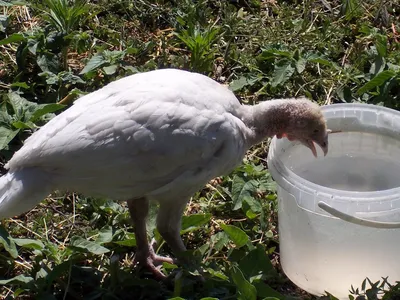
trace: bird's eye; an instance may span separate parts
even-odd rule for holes
[[[316,129],[315,128],[314,133],[318,133],[319,131],[320,130]]]

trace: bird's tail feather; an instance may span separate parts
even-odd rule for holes
[[[28,211],[44,199],[51,191],[51,176],[43,170],[36,168],[29,168],[27,169],[22,169],[9,172],[0,178],[0,220],[6,218],[16,216]]]

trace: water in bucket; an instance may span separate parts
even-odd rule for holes
[[[292,171],[303,178],[318,185],[340,190],[364,192],[371,191],[380,191],[395,188],[400,186],[400,163],[399,158],[391,156],[389,152],[386,157],[372,151],[366,152],[363,143],[373,143],[379,145],[385,145],[385,147],[394,150],[393,155],[400,154],[400,141],[383,135],[351,132],[335,133],[330,136],[330,152],[328,156],[323,159],[318,159],[301,163],[293,166],[289,166]],[[355,149],[349,153],[340,146],[344,140],[359,144],[362,149]],[[296,147],[297,152],[292,154],[295,157],[302,157],[308,149],[301,149],[301,147]],[[373,148],[378,151],[382,149]]]

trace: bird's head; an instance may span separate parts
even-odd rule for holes
[[[287,107],[288,111],[285,113],[288,117],[284,131],[276,133],[277,138],[285,137],[292,141],[298,141],[310,149],[315,157],[317,157],[317,152],[314,143],[320,146],[325,156],[328,152],[328,135],[329,131],[327,128],[326,121],[319,106],[309,100],[302,98],[302,99],[290,101],[291,103]]]

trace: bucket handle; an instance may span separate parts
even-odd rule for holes
[[[326,203],[322,201],[318,201],[318,205],[321,209],[338,218],[345,221],[355,224],[363,226],[378,228],[388,229],[395,228],[400,228],[400,222],[381,222],[369,220],[353,216],[350,215],[336,209]]]

